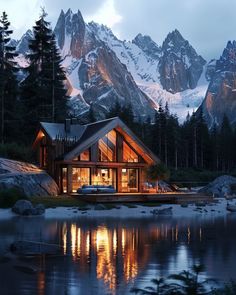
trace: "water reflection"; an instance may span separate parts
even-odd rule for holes
[[[1,241],[0,248],[0,255],[6,252],[11,242],[15,240],[24,239],[60,244],[62,248],[62,256],[48,258],[44,261],[37,258],[25,261],[16,258],[8,264],[0,264],[0,294],[9,294],[4,291],[13,288],[12,294],[36,294],[40,295],[53,294],[66,294],[70,295],[79,294],[129,294],[130,288],[134,285],[139,287],[147,285],[152,277],[159,276],[165,276],[189,268],[195,263],[204,263],[207,267],[206,276],[227,279],[231,277],[236,279],[236,270],[234,264],[236,257],[235,249],[236,239],[234,232],[236,224],[236,219],[231,218],[227,219],[222,218],[209,220],[174,219],[168,218],[164,219],[136,220],[103,219],[105,220],[80,219],[73,221],[61,221],[38,219],[34,219],[29,223],[26,218],[0,222]],[[38,268],[36,275],[28,275],[24,273],[16,272],[13,266],[23,264]],[[14,289],[12,279],[18,288]]]

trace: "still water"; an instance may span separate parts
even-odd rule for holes
[[[112,218],[102,219],[81,218],[73,220],[61,220],[38,218],[24,218],[20,217],[0,221],[0,257],[8,252],[9,246],[13,241],[20,240],[41,241],[62,245],[61,255],[54,257],[46,257],[45,261],[39,258],[31,258],[13,257],[8,261],[0,260],[0,295],[34,295],[55,294],[59,295],[120,294],[129,294],[130,289],[134,286],[139,287],[150,285],[150,279],[175,273],[185,269],[189,269],[193,264],[202,263],[206,265],[206,276],[223,280],[236,279],[236,218],[233,213],[226,216],[204,219],[200,217],[188,218],[171,218],[173,217],[142,219],[116,219]],[[28,266],[36,270],[36,273],[28,273],[15,268],[19,266]]]

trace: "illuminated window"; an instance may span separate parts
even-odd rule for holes
[[[90,169],[88,168],[74,168],[73,166],[72,171],[72,190],[73,192],[77,192],[77,189],[83,186],[84,185],[89,185],[90,183]]]
[[[109,162],[116,161],[116,134],[115,130],[113,130],[108,133],[101,139],[100,139],[98,144],[99,146],[99,161],[105,162]]]
[[[138,162],[138,156],[128,144],[124,141],[123,144],[123,162]]]
[[[73,161],[90,161],[90,150],[88,149],[84,151],[79,155],[79,156],[73,159]]]
[[[90,149],[86,150],[80,154],[80,161],[89,161],[90,159],[90,151],[89,150]]]

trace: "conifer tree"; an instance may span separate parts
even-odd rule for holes
[[[45,20],[46,14],[44,10],[33,28],[34,38],[30,41],[29,46],[30,52],[28,56],[30,63],[29,67],[27,69],[27,76],[22,85],[22,91],[21,95],[23,104],[25,109],[25,125],[28,132],[27,136],[32,137],[35,131],[39,121],[55,122],[64,120],[67,114],[67,101],[66,90],[64,86],[65,74],[61,66],[61,60],[53,33],[50,27],[50,23]]]
[[[14,57],[16,56],[15,51],[15,47],[8,45],[11,39],[10,35],[14,32],[9,29],[10,23],[8,20],[7,13],[3,12],[0,18],[0,83],[1,113],[1,122],[0,120],[1,128],[1,143],[11,140],[14,136],[14,122],[16,109],[17,99],[17,82],[16,75],[17,69],[15,66]]]

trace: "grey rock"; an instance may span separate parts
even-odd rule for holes
[[[101,204],[97,204],[96,206],[95,204],[94,210],[106,210],[106,207],[105,206]]]
[[[58,187],[54,180],[46,172],[31,164],[12,160],[0,158],[0,167],[1,171],[6,171],[0,175],[0,191],[4,189],[16,188],[24,193],[27,197],[38,196],[54,196],[58,195],[59,191]]]
[[[41,215],[45,213],[45,206],[43,204],[39,204],[35,206],[36,214],[37,215]]]
[[[227,195],[231,194],[231,185],[235,185],[236,183],[236,178],[228,175],[224,175],[217,178],[212,182],[203,188],[199,190],[199,193],[205,193],[211,195],[215,194],[214,195],[214,197],[224,197]]]
[[[32,203],[30,201],[26,200],[18,200],[12,208],[12,211],[17,214],[22,215],[30,215],[30,212],[34,209]]]

